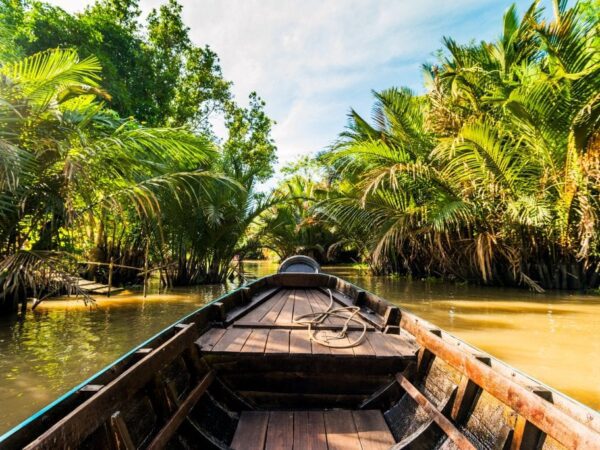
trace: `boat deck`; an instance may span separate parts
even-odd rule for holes
[[[231,446],[233,450],[307,449],[318,450],[353,449],[388,450],[395,442],[381,412],[377,410],[362,410],[358,411],[342,410],[333,411],[248,411],[242,413]]]
[[[385,334],[369,325],[365,337],[359,345],[346,348],[336,348],[325,346],[310,340],[306,325],[295,323],[294,319],[305,314],[327,311],[330,301],[328,294],[318,289],[282,289],[235,320],[226,328],[213,328],[196,341],[203,353],[228,354],[226,353],[289,355],[333,355],[350,357],[389,358],[414,359],[417,345],[413,337],[404,332],[398,335]],[[315,329],[324,331],[325,335],[332,336],[343,327],[345,320],[337,317],[329,317]],[[333,345],[349,344],[360,337],[363,327],[351,322],[347,336],[342,339],[330,339]]]

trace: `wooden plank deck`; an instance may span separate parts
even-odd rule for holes
[[[389,449],[394,443],[394,439],[380,411],[376,410],[363,410],[359,411],[341,410],[329,411],[250,411],[242,413],[231,446],[235,450],[275,449],[304,450],[332,450],[336,449],[379,450]]]
[[[404,332],[400,335],[384,334],[372,326],[368,326],[365,338],[359,345],[347,348],[335,348],[323,345],[310,339],[306,325],[294,323],[295,319],[305,314],[326,311],[330,303],[330,296],[317,289],[281,289],[268,299],[245,314],[238,317],[226,328],[214,328],[206,332],[197,342],[202,352],[283,355],[330,355],[352,357],[401,358],[414,358],[418,347],[414,339]],[[329,317],[318,327],[320,338],[329,338],[333,345],[346,343],[359,338],[363,327],[359,324],[353,323],[349,328],[348,337],[336,340],[335,336],[344,324],[345,318]]]

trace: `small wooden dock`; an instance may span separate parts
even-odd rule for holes
[[[79,277],[74,277],[69,281],[70,287],[69,295],[77,295],[82,292],[91,295],[105,295],[109,296],[116,293],[120,292],[124,290],[124,288],[116,287],[92,281]]]

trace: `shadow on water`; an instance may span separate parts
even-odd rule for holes
[[[336,274],[409,310],[529,374],[595,408],[600,408],[600,387],[597,382],[600,377],[600,298],[554,293],[541,296],[513,289],[496,289],[368,276],[350,267],[326,267],[325,271]],[[139,292],[126,291],[109,299],[99,298],[96,306],[91,308],[72,298],[43,303],[23,321],[13,317],[0,318],[0,433],[19,422],[157,332],[226,291],[224,286],[202,286],[188,289],[175,289],[165,293],[154,293],[143,299]],[[245,271],[257,277],[275,272],[278,265],[264,262],[249,262],[245,264]]]

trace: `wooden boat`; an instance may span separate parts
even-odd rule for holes
[[[305,257],[295,257],[282,263],[280,273],[262,278],[223,296],[162,331],[0,438],[1,449],[97,448],[102,449],[166,448],[235,449],[518,449],[600,449],[600,415],[407,312],[339,278],[321,273],[315,261]]]

